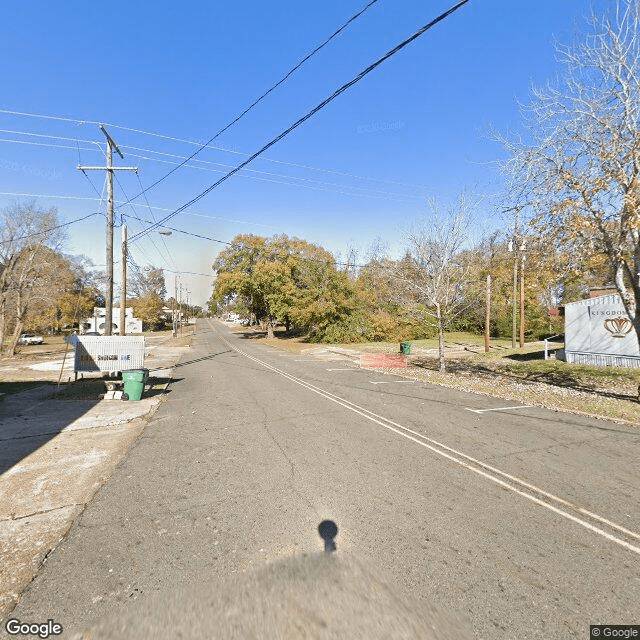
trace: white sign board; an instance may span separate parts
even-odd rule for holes
[[[70,342],[75,345],[74,371],[79,372],[113,372],[131,369],[139,369],[144,368],[144,359],[145,341],[143,336],[73,336]]]
[[[621,302],[597,303],[595,298],[593,303],[586,301],[582,304],[567,304],[565,308],[565,345],[567,351],[598,354],[607,354],[625,356],[640,356],[637,337],[632,323]]]

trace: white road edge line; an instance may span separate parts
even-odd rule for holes
[[[579,525],[628,550],[640,555],[640,548],[599,528],[584,520],[565,511],[498,478],[486,471],[490,471],[560,504],[572,510],[608,526],[630,537],[640,540],[640,534],[611,521],[507,473],[405,427],[342,398],[284,372],[244,352],[231,344],[222,336],[218,334],[221,340],[233,350],[301,386],[336,403],[401,436],[406,438],[459,465],[538,505],[543,507]],[[455,454],[487,470],[478,469],[455,457]],[[430,445],[429,442],[443,450]],[[218,333],[212,325],[213,331]]]
[[[481,414],[485,412],[511,410],[515,409],[532,408],[532,405],[519,405],[517,406],[501,407],[485,409],[474,409],[467,407],[464,408],[467,410],[476,413]]]

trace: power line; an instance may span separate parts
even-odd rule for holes
[[[371,191],[372,196],[390,196],[408,199],[423,198],[421,195],[395,193],[365,187],[361,187],[321,181],[310,178],[289,175],[254,169],[244,169],[248,173],[259,174],[324,186],[361,191]],[[184,162],[176,163],[162,159],[129,153],[129,156],[146,160],[165,163],[177,164],[176,169],[183,166],[194,169],[219,173],[223,173],[222,169],[210,169],[192,164],[186,164],[192,156],[187,158]],[[125,145],[121,148],[182,159],[186,156]],[[294,182],[282,182],[271,179],[242,175],[247,178],[314,189],[319,188]],[[232,168],[234,166],[208,160],[196,159],[195,162],[226,168]],[[134,200],[145,192],[141,192],[131,200]],[[355,195],[370,195],[365,193]],[[337,193],[345,193],[343,190]],[[323,189],[331,191],[333,189]]]
[[[136,176],[141,189],[148,209],[152,219],[155,221],[156,219],[149,202],[146,193],[146,191],[143,186],[138,172],[136,172]],[[164,237],[161,236],[161,240],[163,244],[172,264],[177,270],[177,266],[173,258],[165,241]]]
[[[57,229],[65,227],[87,219],[96,215],[102,215],[102,212],[94,212],[92,213],[77,219],[46,229],[42,231],[33,233],[18,237],[8,240],[0,241],[1,244],[8,244],[15,241],[20,240],[41,236],[46,234]]]
[[[81,142],[91,144],[98,144],[97,141],[80,139],[77,138],[45,134],[41,134],[32,132],[18,131],[14,130],[0,129],[0,133],[4,133],[20,135],[50,139],[64,140],[79,143],[77,142]]]
[[[298,182],[288,182],[250,175],[240,174],[244,177],[255,180],[336,193],[353,197],[371,197],[404,200],[420,199],[424,196],[417,194],[401,194],[351,185],[342,185],[338,183],[330,183],[314,179],[270,172],[253,169],[244,169],[249,173],[253,173],[284,178]],[[95,149],[84,147],[74,147],[65,145],[0,138],[0,142],[4,142],[61,149],[69,149],[87,151],[95,151]],[[177,164],[193,169],[218,173],[224,173],[223,169],[211,169],[195,165],[175,162],[128,152],[129,157],[167,164]],[[129,145],[120,145],[124,149],[132,149],[148,153],[178,158],[184,158],[185,156],[136,147]],[[387,182],[364,176],[359,176],[326,170],[328,172],[374,182]],[[195,162],[214,165],[231,169],[234,166],[196,158]],[[428,188],[422,186],[405,184],[404,186],[416,188]],[[307,184],[300,184],[301,182],[323,185],[329,188]],[[306,167],[311,170],[324,171],[311,167]],[[97,145],[96,141],[85,141]],[[49,138],[58,138],[57,136],[45,136]],[[27,132],[22,132],[26,135],[34,135]],[[286,162],[295,166],[304,166]],[[135,200],[141,193],[130,200]],[[65,141],[67,138],[59,137]],[[357,192],[352,194],[353,189]]]
[[[16,192],[0,192],[0,195],[39,198],[63,199],[76,200],[86,200],[103,202],[103,198],[98,198],[82,196],[43,194],[39,194]],[[234,219],[230,219],[218,216],[213,216],[195,212],[190,212],[186,215],[241,224],[264,227],[270,230],[275,228],[261,223],[245,221]],[[162,211],[173,211],[173,208],[154,206],[150,208]],[[124,205],[123,201],[114,200],[115,204],[119,207]],[[154,216],[153,222],[156,221]]]
[[[263,161],[300,168],[308,170],[375,182],[422,189],[430,189],[429,186],[369,177],[324,167],[320,167],[271,158],[262,156]],[[204,143],[158,133],[141,130],[111,123],[102,123],[111,128],[116,128],[149,136],[195,146],[202,146]],[[95,121],[71,119],[57,116],[26,113],[0,109],[0,113],[5,113],[19,116],[57,120],[79,124],[99,124]],[[50,145],[32,142],[3,139],[0,141],[34,145],[39,146],[50,146],[55,148],[76,149],[76,147],[60,145]],[[248,156],[248,153],[222,147],[209,145],[209,149],[237,155]],[[82,141],[96,145],[95,141],[88,140]],[[48,136],[52,138],[67,139],[59,136]],[[87,151],[95,151],[94,149],[82,148]],[[122,147],[127,148],[127,144]],[[135,148],[130,146],[128,148]]]
[[[62,199],[79,200],[102,201],[104,198],[98,198],[82,196],[61,195],[45,194],[37,194],[17,192],[0,192],[0,195],[13,196],[41,198],[49,198]]]
[[[436,24],[443,20],[470,0],[460,0],[458,3],[424,26],[362,71],[351,80],[343,85],[324,100],[252,155],[246,160],[199,194],[154,225],[132,237],[129,242],[137,240],[198,201],[259,156],[317,113],[340,95],[358,82],[384,62],[422,35]]]
[[[170,231],[225,245],[230,247],[239,246],[229,241],[225,241],[207,236],[165,225],[161,226]],[[18,195],[28,197],[39,197],[66,198],[86,200],[96,200],[96,198],[79,197],[69,196],[52,196],[44,194],[31,194],[0,192],[0,195]],[[155,217],[151,220],[142,218],[137,215],[121,214],[127,218],[131,218],[143,223],[151,224],[156,222]],[[79,222],[95,215],[103,215],[103,212],[95,212],[86,216],[59,226],[65,226]],[[361,268],[368,265],[353,264],[349,262],[335,262],[336,265],[343,266],[349,266]],[[325,260],[308,257],[305,260],[319,261],[325,263]],[[219,218],[211,216],[201,216],[214,219],[228,220],[224,218]],[[59,227],[54,227],[41,233],[45,233]],[[158,206],[151,208],[169,210]],[[25,236],[21,238],[15,238],[14,240],[26,238],[31,236]],[[177,271],[177,273],[191,273],[184,271]],[[93,265],[97,268],[106,265]],[[165,259],[159,251],[161,259]],[[119,206],[124,203],[116,202]],[[241,221],[229,220],[235,222],[243,222]],[[188,215],[200,215],[192,213]]]
[[[241,119],[273,91],[282,84],[299,68],[345,29],[350,24],[367,11],[367,10],[379,0],[371,0],[368,4],[348,20],[323,42],[301,60],[292,68],[277,82],[258,98],[239,115],[221,129],[203,145],[186,159],[133,198],[134,200],[147,191],[155,187],[185,164],[192,159],[211,143]]]
[[[162,227],[168,230],[202,239],[213,242],[226,245],[232,247],[241,246],[228,241],[224,241],[207,236],[164,225]],[[338,266],[346,266],[360,268],[366,267],[368,265],[354,264],[350,262],[338,262],[334,260],[334,264]],[[329,261],[322,259],[308,256],[301,259],[306,260],[313,261],[325,264]],[[151,221],[136,217],[139,222],[145,222],[150,223]],[[184,274],[189,272],[180,272]]]

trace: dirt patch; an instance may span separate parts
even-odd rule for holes
[[[74,382],[75,376],[73,369],[74,349],[64,342],[64,336],[46,337],[44,345],[23,346],[14,357],[0,357],[0,399],[6,395],[18,393],[45,384],[62,384],[66,396],[57,396],[63,399],[98,399],[99,394],[105,392],[104,384],[95,381],[101,379],[101,373],[88,373]],[[145,334],[145,345],[148,350],[161,345],[178,348],[190,346],[195,330],[195,324],[183,327],[182,334],[174,338],[171,331],[162,331]],[[91,391],[94,387],[100,391]]]

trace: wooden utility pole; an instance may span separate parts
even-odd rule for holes
[[[84,173],[88,170],[102,170],[107,171],[107,211],[106,234],[106,253],[107,285],[105,305],[106,309],[105,328],[104,335],[112,336],[113,310],[113,229],[114,223],[113,172],[116,170],[122,170],[137,171],[137,167],[114,167],[112,161],[112,153],[114,149],[123,160],[125,158],[103,125],[98,125],[107,139],[106,156],[106,167],[88,166],[78,166],[77,168]]]
[[[182,337],[183,333],[182,302],[182,283],[180,283],[179,307],[179,311],[178,318],[180,325],[180,336]]]
[[[122,225],[121,252],[121,273],[120,296],[120,313],[119,317],[120,331],[120,335],[122,336],[126,335],[126,320],[127,276],[127,225]]]
[[[486,303],[485,326],[485,352],[488,353],[490,352],[490,322],[491,316],[490,312],[491,306],[491,275],[488,273],[486,277]]]
[[[524,332],[525,326],[524,310],[525,306],[524,283],[524,266],[525,260],[524,245],[524,241],[521,250],[521,261],[520,284],[520,339],[519,341],[521,349],[524,345]]]
[[[513,282],[512,299],[512,348],[516,349],[517,322],[516,300],[517,298],[518,270],[517,245],[517,238],[514,237],[509,250],[514,250]]]
[[[177,326],[176,322],[177,304],[177,274],[174,278],[174,295],[172,307],[172,334],[174,338],[177,337]]]

